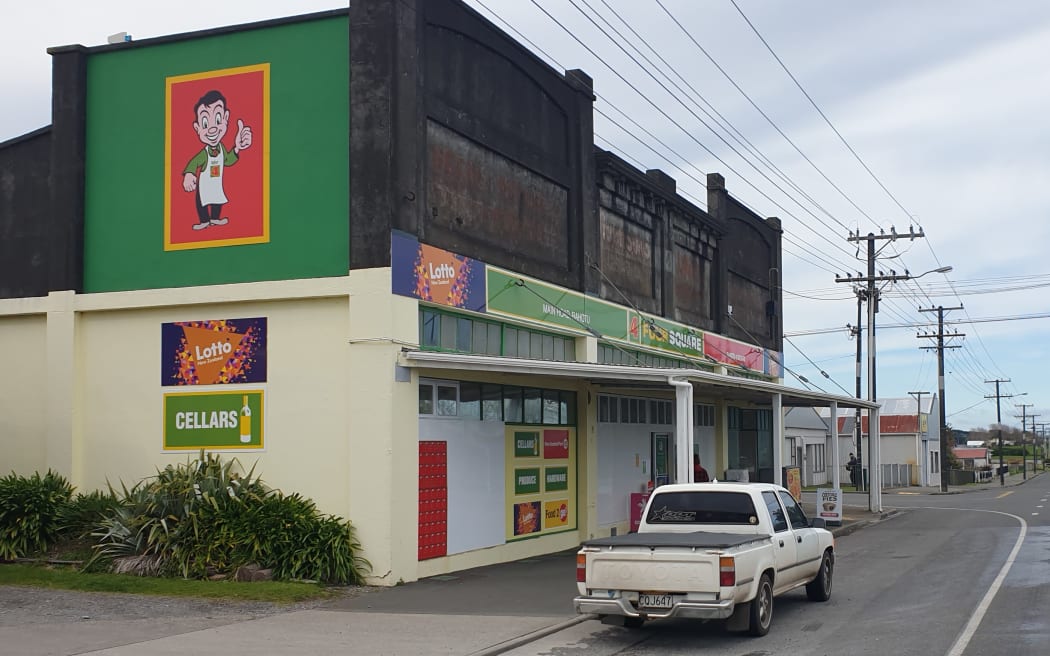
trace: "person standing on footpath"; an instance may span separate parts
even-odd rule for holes
[[[857,490],[857,482],[859,463],[852,451],[849,455],[849,459],[846,466],[849,473],[851,484]]]

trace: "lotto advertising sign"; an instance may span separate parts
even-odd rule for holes
[[[267,319],[263,317],[211,320],[164,323],[161,327],[161,386],[263,383],[267,380]]]
[[[164,421],[163,450],[236,449],[260,449],[264,446],[263,413],[264,392],[260,390],[238,390],[234,391],[178,392],[164,394],[163,407]]]
[[[443,305],[481,312],[486,311],[485,288],[485,264],[479,261],[419,242],[413,237],[404,233],[393,231],[391,237],[392,293]]]

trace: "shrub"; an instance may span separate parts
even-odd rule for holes
[[[63,476],[49,470],[43,477],[37,472],[28,478],[13,473],[0,479],[0,559],[9,560],[46,550],[60,533],[59,510],[69,502],[74,489]]]
[[[96,559],[113,559],[115,568],[128,573],[177,575],[200,578],[216,573],[228,573],[243,565],[256,564],[273,571],[275,579],[309,579],[341,584],[361,582],[369,563],[360,556],[360,544],[350,523],[335,517],[321,515],[313,502],[295,493],[287,496],[266,486],[251,470],[245,476],[238,475],[236,459],[223,463],[218,455],[201,453],[200,457],[183,465],[166,467],[155,476],[117,494],[120,505],[108,513],[91,534],[100,539],[96,547]]]
[[[96,490],[87,494],[79,493],[67,503],[60,506],[57,513],[57,521],[59,529],[62,535],[75,539],[88,536],[91,532],[107,514],[112,512],[118,507],[119,502],[112,490],[105,492]]]

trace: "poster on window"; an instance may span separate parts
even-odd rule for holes
[[[569,427],[540,428],[536,427],[509,426],[505,428],[506,532],[505,539],[509,541],[527,537],[534,537],[576,528],[576,439],[575,428]]]

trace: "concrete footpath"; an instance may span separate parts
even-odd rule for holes
[[[245,652],[256,656],[292,654],[358,654],[404,656],[456,655],[461,656],[490,656],[502,653],[591,618],[575,615],[571,601],[576,593],[574,550],[459,572],[333,601],[321,607],[240,621],[217,617],[197,618],[197,623],[187,622],[183,630],[165,618],[58,625],[43,624],[0,628],[0,653],[13,655],[88,654],[95,656],[151,656]],[[840,538],[892,517],[897,511],[870,513],[864,494],[845,492],[844,523],[830,530]],[[803,493],[803,506],[813,516],[815,493]],[[908,494],[938,494],[939,488],[906,488]],[[1020,474],[1007,480],[1008,485],[1022,483]],[[891,502],[888,491],[883,496],[884,506]]]

